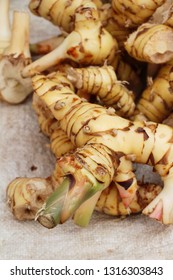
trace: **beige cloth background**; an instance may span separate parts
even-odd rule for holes
[[[173,259],[173,226],[164,226],[144,216],[131,216],[126,219],[118,221],[114,218],[104,215],[95,212],[88,228],[81,228],[75,225],[70,221],[51,230],[46,229],[36,222],[20,222],[14,219],[6,204],[6,188],[9,182],[16,177],[23,176],[33,177],[36,176],[48,176],[53,169],[54,163],[54,158],[47,147],[48,140],[40,133],[36,118],[31,106],[31,97],[21,105],[15,106],[4,104],[0,104],[0,208],[0,259],[69,259],[165,259]],[[44,20],[31,15],[31,42],[47,37],[57,33],[57,29]],[[11,11],[14,9],[27,9],[27,5],[29,1],[11,0]],[[31,165],[38,166],[37,170],[31,171]],[[144,173],[148,173],[148,168]]]

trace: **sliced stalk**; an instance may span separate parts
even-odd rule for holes
[[[0,94],[2,99],[8,103],[17,104],[23,101],[32,91],[32,86],[30,78],[23,78],[21,74],[23,68],[31,62],[31,59],[29,47],[29,15],[25,12],[19,12],[15,11],[13,18],[12,35],[9,47],[5,50],[1,59],[0,64]]]
[[[80,176],[80,181],[74,181],[74,178],[71,176],[66,176],[55,192],[50,196],[43,206],[38,212],[36,216],[36,220],[37,220],[44,226],[48,228],[54,228],[58,223],[63,223],[72,216],[79,207],[88,199],[104,188],[104,184],[100,184],[94,177],[92,174],[84,169],[82,179]]]
[[[101,194],[101,191],[98,191],[97,193],[83,203],[76,211],[74,215],[73,219],[75,223],[76,224],[82,227],[84,227],[88,226],[89,223],[93,212],[97,203],[98,200]]]
[[[35,219],[39,221],[42,225],[48,228],[52,228],[56,226],[56,225],[60,223],[61,213],[65,198],[69,190],[71,183],[71,181],[70,177],[64,177],[64,179],[62,183],[60,185],[50,196],[44,204],[42,208],[37,212],[36,217]]]
[[[9,45],[11,36],[10,22],[9,17],[9,0],[0,0],[0,57],[1,55],[5,49]]]

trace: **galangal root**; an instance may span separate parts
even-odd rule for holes
[[[108,188],[101,192],[98,192],[98,196],[87,200],[75,213],[73,218],[76,224],[81,226],[85,226],[89,223],[90,214],[88,218],[88,208],[91,212],[91,206],[93,201],[93,208],[101,212],[111,215],[123,216],[128,215],[131,213],[138,213],[142,211],[145,206],[149,204],[156,195],[160,192],[162,188],[153,184],[143,184],[145,185],[138,184],[139,187],[133,199],[128,208],[123,203],[117,187],[124,183],[119,180],[119,184],[112,182]],[[34,219],[36,213],[41,207],[44,202],[57,186],[58,177],[53,176],[46,179],[34,178],[29,179],[25,178],[23,179],[19,178],[13,181],[9,186],[7,194],[8,198],[8,202],[13,213],[17,219],[21,220],[30,219]],[[41,99],[34,93],[33,100],[33,106],[37,114],[40,127],[44,134],[50,137],[51,148],[56,157],[59,157],[71,151],[75,148],[64,132],[59,126],[59,122],[54,118],[51,112]],[[120,169],[118,177],[122,181]],[[82,216],[83,209],[84,208],[85,212]],[[122,189],[120,194],[123,194]],[[87,205],[88,202],[89,208]]]
[[[54,116],[60,123],[61,128],[65,131],[74,145],[80,147],[89,143],[98,143],[108,148],[111,152],[120,153],[127,156],[132,155],[130,160],[140,163],[150,164],[155,168],[162,178],[164,185],[162,192],[144,209],[143,214],[152,215],[156,208],[160,214],[159,220],[162,220],[164,224],[172,223],[172,208],[167,195],[168,191],[170,199],[172,192],[171,184],[172,172],[172,132],[173,134],[172,128],[165,125],[151,122],[133,122],[122,118],[116,115],[110,115],[108,110],[102,106],[88,103],[83,101],[67,86],[62,86],[63,76],[62,78],[59,72],[50,78],[42,75],[38,75],[33,78],[33,86],[36,93],[45,102],[52,112]],[[60,85],[54,90],[56,84]],[[125,142],[127,138],[129,142]],[[126,168],[124,164],[122,168]],[[155,206],[159,205],[159,209]],[[88,163],[88,168],[91,166]],[[46,93],[44,90],[46,87]],[[99,182],[101,181],[99,177]]]
[[[30,10],[36,15],[43,17],[59,27],[63,31],[60,35],[42,42],[29,45],[28,34],[27,39],[21,34],[23,41],[22,46],[27,42],[27,53],[28,62],[16,71],[24,82],[28,81],[28,90],[19,98],[11,93],[7,94],[6,100],[10,103],[18,103],[23,101],[33,89],[33,106],[38,117],[38,121],[42,132],[50,138],[50,148],[57,159],[54,170],[48,178],[17,178],[8,185],[7,192],[7,200],[14,215],[18,220],[36,219],[43,225],[50,228],[66,221],[72,217],[75,223],[81,226],[87,226],[94,210],[117,216],[123,216],[140,212],[165,224],[173,224],[173,188],[171,187],[173,179],[173,129],[168,125],[162,124],[172,111],[172,93],[173,29],[172,2],[163,0],[131,1],[112,0],[105,4],[100,1],[54,0],[50,1],[32,0],[29,5]],[[152,166],[162,179],[163,186],[151,183],[146,184],[138,182],[134,170],[133,163],[140,163]],[[18,52],[13,30],[11,37],[9,30],[8,35],[5,39],[6,45],[0,59],[0,67],[5,58],[14,52],[18,62],[26,48],[20,46]],[[30,52],[41,55],[47,53],[31,63]],[[162,11],[163,17],[158,17],[158,11]]]
[[[104,29],[100,20],[98,11],[96,5],[91,1],[73,1],[71,6],[77,2],[78,5],[73,12],[74,20],[74,25],[71,32],[58,47],[51,52],[30,64],[23,71],[23,76],[32,75],[37,72],[43,71],[67,59],[69,59],[80,64],[85,65],[103,65],[106,60],[109,65],[111,63],[118,49],[118,45],[115,39],[111,35],[111,34]],[[59,8],[58,10],[61,14],[62,11]],[[65,15],[61,16],[65,19]],[[70,21],[71,17],[70,15],[69,19]],[[66,11],[67,15],[69,13]]]
[[[52,196],[39,212],[37,216],[40,222],[46,226],[51,227],[55,226],[57,223],[65,221],[74,214],[77,209],[87,200],[98,192],[103,190],[109,186],[112,181],[116,183],[119,193],[126,208],[128,207],[135,197],[138,186],[132,169],[131,162],[136,162],[150,164],[158,171],[164,183],[163,189],[159,194],[142,212],[167,224],[172,223],[172,209],[171,204],[167,200],[168,195],[171,202],[172,189],[170,184],[172,175],[172,164],[171,157],[173,152],[171,139],[173,132],[171,128],[162,124],[158,124],[151,122],[133,122],[110,113],[108,109],[96,104],[92,104],[81,100],[73,91],[69,81],[65,78],[63,74],[57,72],[48,76],[40,75],[33,76],[33,87],[36,94],[43,100],[59,123],[61,128],[75,146],[81,147],[73,153],[60,158],[53,174],[54,178],[63,180],[55,191]],[[55,202],[57,202],[57,208],[55,209]]]

